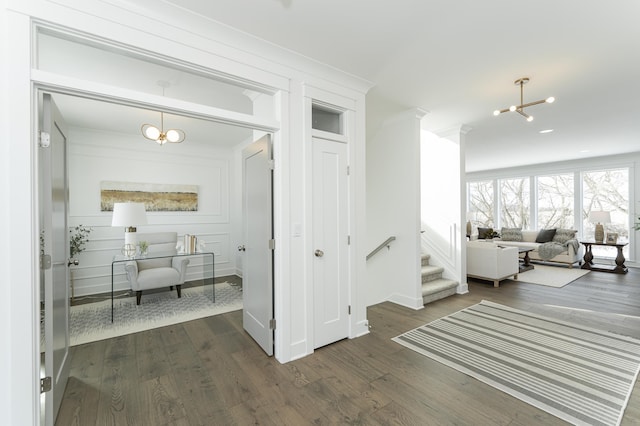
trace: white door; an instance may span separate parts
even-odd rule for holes
[[[316,348],[348,337],[349,327],[348,272],[348,239],[347,144],[314,138],[313,143],[312,199],[313,207],[313,251],[314,323],[314,347]]]
[[[273,355],[273,329],[272,325],[273,313],[273,252],[271,243],[273,236],[272,207],[272,160],[270,135],[266,135],[243,150],[243,244],[239,248],[243,254],[243,327],[269,356]]]
[[[45,332],[44,359],[44,372],[41,376],[51,378],[51,390],[45,392],[44,417],[46,426],[54,424],[68,378],[70,362],[69,347],[69,234],[67,225],[68,209],[66,133],[65,125],[50,95],[44,94],[40,123],[41,141],[39,151],[39,196],[40,206],[39,211],[42,247],[41,276],[43,283],[44,328]]]

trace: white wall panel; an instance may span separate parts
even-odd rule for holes
[[[230,222],[230,189],[232,185],[233,154],[231,150],[219,149],[204,149],[186,141],[181,144],[160,146],[144,139],[141,135],[129,135],[78,128],[72,128],[69,135],[70,227],[81,224],[92,228],[86,250],[79,255],[80,265],[73,268],[74,293],[76,297],[111,291],[111,261],[114,255],[119,254],[124,240],[124,230],[119,227],[111,227],[111,212],[101,212],[100,207],[100,182],[107,181],[198,185],[198,212],[147,212],[148,225],[138,226],[138,233],[176,231],[179,239],[186,234],[196,235],[205,245],[207,251],[213,251],[215,255],[215,276],[231,275],[236,273],[235,257],[230,252],[232,233]],[[124,290],[130,288],[121,267],[117,269],[114,279],[114,290]],[[202,269],[196,261],[187,270],[188,281],[202,278]]]

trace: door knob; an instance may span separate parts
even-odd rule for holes
[[[246,250],[244,245],[240,245],[239,247],[238,245],[238,251],[246,251]]]
[[[317,249],[316,251],[315,249],[314,255],[317,257],[323,257],[324,253],[322,250]]]

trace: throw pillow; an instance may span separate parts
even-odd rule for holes
[[[501,237],[503,241],[513,241],[520,242],[523,240],[521,228],[507,228],[503,227],[501,230]]]
[[[552,241],[555,242],[563,244],[572,239],[575,239],[576,230],[566,229],[557,229]]]
[[[541,229],[538,234],[535,241],[537,243],[542,243],[551,242],[553,239],[556,233],[556,229]]]
[[[493,229],[491,228],[486,228],[478,227],[478,239],[482,239],[491,238],[491,237],[493,234]]]

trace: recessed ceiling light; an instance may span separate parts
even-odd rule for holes
[[[553,129],[547,129],[539,131],[540,134],[544,134],[553,132],[555,130]]]
[[[589,153],[590,151],[591,150],[583,149],[585,150],[581,150],[578,152],[583,153]]]

